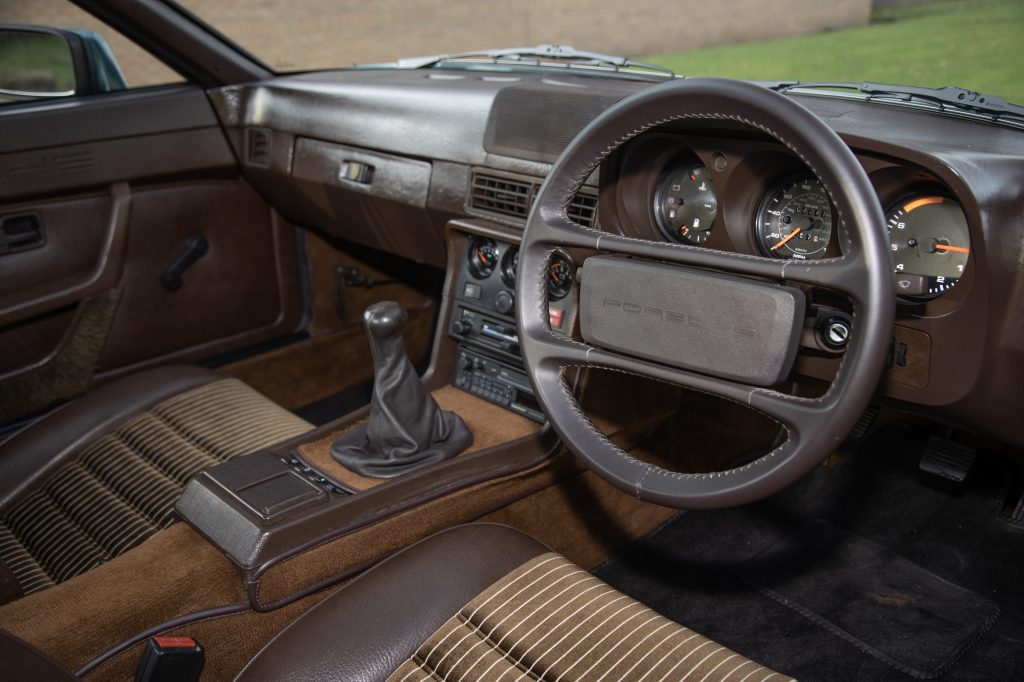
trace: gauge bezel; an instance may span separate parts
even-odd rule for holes
[[[500,265],[500,260],[497,255],[498,247],[496,240],[487,237],[474,237],[469,241],[467,255],[468,270],[473,277],[480,280],[488,279]],[[481,246],[488,244],[495,250],[495,261],[494,265],[485,267],[475,256],[477,251]]]
[[[759,252],[766,257],[789,260],[820,260],[831,256],[830,252],[836,241],[835,236],[838,224],[836,208],[825,190],[819,178],[809,171],[802,171],[787,174],[770,184],[758,204],[753,221],[753,236],[754,242]],[[809,179],[821,186],[829,205],[831,221],[828,239],[821,250],[802,258],[779,251],[772,251],[770,246],[766,243],[762,231],[762,224],[770,203],[778,191],[785,187],[790,187]]]
[[[677,243],[688,245],[701,246],[708,242],[714,229],[719,221],[719,200],[718,193],[711,170],[697,157],[693,156],[678,161],[667,166],[657,181],[650,203],[654,224],[665,239]],[[661,208],[670,178],[677,173],[684,170],[689,171],[698,168],[702,169],[707,181],[711,183],[711,193],[715,202],[715,212],[709,227],[699,230],[696,234],[705,235],[704,239],[696,241],[685,236],[679,235],[671,225],[666,225],[662,219]]]

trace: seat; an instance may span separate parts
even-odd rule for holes
[[[287,679],[292,682],[332,680],[393,682],[499,680],[687,680],[747,682],[788,679],[666,618],[617,591],[528,536],[506,527],[484,523],[452,528],[416,544],[355,579],[295,621],[267,645],[237,677],[240,682]]]
[[[186,366],[172,366],[141,372],[100,387],[37,421],[0,444],[0,604],[36,592],[80,574],[132,548],[173,521],[173,506],[187,480],[204,468],[302,434],[313,427],[239,381],[210,370]]]

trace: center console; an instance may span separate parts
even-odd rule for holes
[[[544,416],[534,396],[522,359],[515,316],[515,289],[518,266],[519,245],[507,235],[499,238],[480,233],[462,232],[463,247],[457,265],[447,334],[458,343],[452,385],[536,421],[543,422]],[[549,266],[548,290],[550,323],[553,331],[563,333],[572,328],[576,314],[572,290],[576,270],[568,254],[556,251]]]
[[[375,384],[372,404],[290,442],[209,468],[188,484],[176,507],[178,514],[241,569],[251,607],[261,611],[359,568],[358,557],[338,553],[362,527],[392,528],[396,548],[446,524],[479,517],[494,505],[551,484],[556,469],[551,460],[559,445],[533,395],[520,351],[515,312],[515,292],[519,231],[474,221],[454,221],[448,226],[449,270],[442,313],[435,337],[431,367],[423,379],[395,370],[409,364],[404,352],[384,347],[402,340],[392,321],[397,304],[374,303],[363,316],[381,386]],[[426,392],[441,414],[457,414],[473,437],[464,451],[418,465],[389,478],[338,457],[338,444],[367,443],[375,415],[393,416],[398,429],[372,431],[393,441],[392,431],[405,433],[421,410],[403,413],[412,385]],[[555,252],[549,276],[551,329],[563,333],[575,325],[574,281],[576,269],[567,253]],[[295,579],[290,566],[304,566],[302,580]],[[402,395],[384,394],[389,387]]]

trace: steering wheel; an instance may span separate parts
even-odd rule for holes
[[[751,83],[721,79],[686,79],[653,86],[619,102],[592,121],[563,152],[537,195],[521,243],[516,295],[520,342],[525,363],[538,399],[562,442],[605,480],[640,499],[679,508],[716,508],[745,504],[778,492],[817,465],[841,443],[859,418],[876,388],[887,350],[895,306],[888,241],[881,206],[864,170],[848,147],[821,119],[792,99]],[[799,157],[819,179],[837,210],[841,257],[812,261],[784,260],[724,252],[675,243],[640,240],[579,225],[569,219],[566,208],[589,175],[611,153],[642,132],[667,123],[689,119],[741,124],[770,135]],[[776,449],[743,466],[713,473],[676,473],[636,459],[609,441],[584,414],[565,379],[568,367],[604,368],[660,380],[744,404],[781,424],[789,437]],[[814,399],[793,396],[771,388],[786,379],[795,357],[804,320],[805,294],[791,283],[823,287],[844,293],[853,304],[851,337],[835,379],[826,393]],[[554,333],[550,328],[546,282],[552,256],[558,248],[581,249],[607,254],[588,258],[579,271],[581,341]]]

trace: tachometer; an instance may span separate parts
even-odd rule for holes
[[[970,251],[969,229],[961,206],[956,202],[943,196],[918,194],[906,198],[888,212],[886,216],[898,295],[914,298],[930,298],[940,295],[956,285],[966,266]]]
[[[662,179],[655,193],[653,209],[657,225],[666,238],[680,243],[701,244],[709,239],[717,214],[717,199],[710,173],[701,163],[694,161],[674,168]]]
[[[833,215],[830,199],[819,181],[810,175],[787,179],[771,189],[762,202],[756,218],[756,236],[759,246],[766,255],[782,258],[801,259],[823,258],[831,236],[833,225]]]

